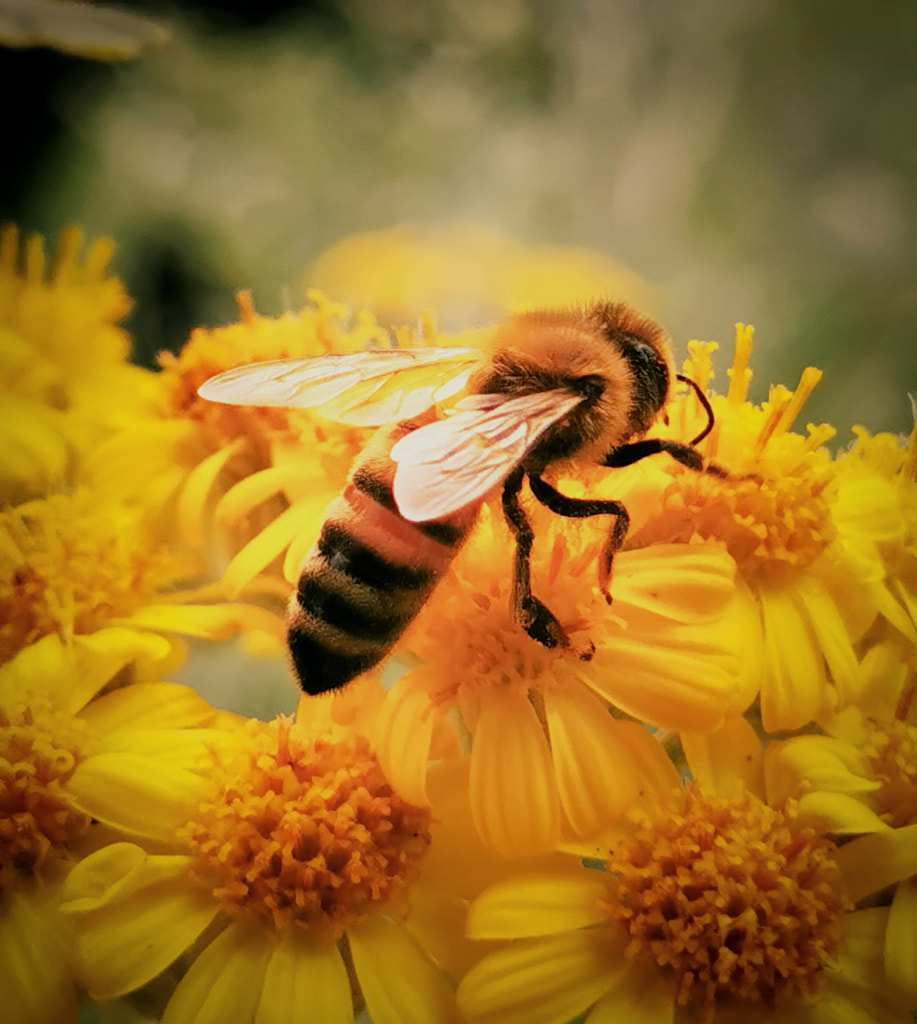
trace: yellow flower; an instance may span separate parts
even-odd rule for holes
[[[904,658],[899,645],[885,642],[872,647],[861,663],[860,705],[871,709],[868,715],[856,706],[824,723],[828,735],[800,735],[768,746],[764,762],[768,796],[773,801],[797,798],[802,817],[839,835],[873,834],[869,844],[861,846],[857,865],[885,869],[887,884],[899,883],[892,900],[885,943],[887,970],[898,985],[911,991],[917,1001],[917,973],[906,951],[912,950],[913,920],[917,902],[917,708],[914,704],[917,653],[912,646]]]
[[[196,590],[190,587],[198,570],[197,561],[166,542],[150,526],[148,510],[114,502],[100,502],[92,491],[84,488],[33,501],[0,512],[0,664],[41,637],[55,635],[66,641],[77,635],[87,635],[107,624],[129,625],[137,629],[184,633],[197,636],[227,636],[244,625],[282,637],[282,624],[278,618],[254,606],[209,603],[207,588]]]
[[[857,440],[848,453],[839,459],[837,490],[832,509],[842,545],[856,569],[858,579],[884,617],[911,646],[917,645],[917,461],[917,429],[915,425],[906,448],[897,437],[887,434],[871,436],[862,428],[853,428]]]
[[[81,260],[82,236],[75,228],[64,231],[59,240],[52,269],[48,272],[42,240],[34,235],[21,244],[15,227],[0,228],[0,492],[6,501],[19,500],[67,480],[75,457],[86,453],[117,429],[142,422],[151,412],[155,393],[154,374],[128,364],[130,341],[118,324],[129,311],[130,303],[119,280],[109,275],[108,266],[114,247],[110,239],[95,240]]]
[[[661,456],[621,471],[613,481],[615,497],[625,501],[634,522],[626,544],[637,547],[702,538],[724,542],[757,601],[764,637],[764,676],[761,686],[761,714],[766,731],[798,728],[832,708],[848,704],[855,685],[857,662],[854,645],[877,615],[878,604],[860,584],[850,546],[855,542],[853,521],[842,524],[837,514],[838,466],[824,446],[835,433],[829,425],[809,426],[806,437],[790,430],[807,397],[822,375],[815,369],[805,369],[796,392],[773,386],[768,400],[759,407],[746,402],[752,329],[738,325],[735,356],[727,395],[708,394],[715,416],[715,428],[699,447],[706,459],[728,471],[730,477],[694,473]],[[669,424],[657,432],[682,440],[696,435],[707,420],[698,400],[691,393],[676,395],[668,410]],[[692,343],[683,372],[706,391],[711,374],[710,353],[715,346]],[[862,533],[878,527],[868,515],[856,528]]]
[[[97,697],[99,691],[139,663],[150,668],[168,656],[169,646],[160,638],[109,628],[65,647],[57,637],[46,637],[0,668],[0,987],[4,994],[4,1020],[16,1024],[76,1020],[72,957],[55,904],[59,888],[73,863],[114,834],[133,833],[136,820],[155,816],[163,786],[182,787],[202,767],[217,715],[200,697],[183,687],[162,683],[136,683]]]
[[[792,803],[772,807],[746,786],[748,750],[743,728],[729,730],[740,755],[716,743],[712,790],[693,782],[685,792],[658,787],[605,857],[604,871],[571,862],[565,870],[522,874],[487,889],[470,908],[468,931],[473,938],[517,941],[483,958],[461,981],[457,1000],[469,1024],[561,1024],[583,1013],[587,1023],[678,1020],[717,1024],[790,1020],[804,1024],[838,1020],[907,1021],[907,999],[888,984],[882,960],[882,930],[890,914],[887,908],[854,910],[852,900],[882,887],[884,875],[859,862],[853,871],[827,836],[801,822]]]
[[[392,341],[368,314],[359,314],[348,323],[344,309],[313,292],[313,306],[274,319],[256,315],[246,294],[239,295],[240,323],[211,331],[195,330],[177,357],[164,353],[159,384],[165,421],[185,428],[169,455],[188,472],[180,494],[179,521],[184,538],[200,547],[211,537],[214,499],[219,498],[215,513],[230,561],[223,580],[229,593],[235,594],[286,551],[283,573],[276,573],[281,591],[289,590],[282,579],[291,580],[316,532],[326,505],[342,490],[351,463],[370,435],[367,431],[333,423],[308,411],[219,405],[197,397],[197,388],[213,375],[250,362],[352,351],[373,344],[388,347]]]
[[[375,741],[380,760],[396,787],[419,804],[426,801],[424,777],[434,730],[456,709],[471,737],[470,798],[475,824],[487,845],[504,856],[530,855],[555,848],[562,835],[588,836],[625,811],[641,789],[628,732],[608,714],[608,703],[644,721],[670,729],[710,730],[749,705],[756,692],[755,658],[741,659],[756,649],[758,628],[746,594],[735,589],[734,564],[721,544],[665,545],[622,553],[614,562],[613,605],[609,608],[597,585],[597,568],[604,536],[597,525],[576,526],[534,509],[536,548],[532,560],[533,593],[543,595],[571,638],[571,647],[548,649],[526,636],[511,611],[513,544],[500,514],[486,505],[475,532],[400,645],[422,663],[396,681],[381,711]]]
[[[485,225],[470,221],[427,228],[407,225],[349,236],[322,253],[305,273],[307,282],[329,294],[344,295],[357,307],[369,309],[385,323],[411,323],[427,309],[436,309],[440,320],[452,329],[502,318],[511,312],[576,305],[594,301],[597,296],[611,295],[650,313],[655,303],[653,291],[643,279],[598,251],[575,247],[525,245]]]
[[[236,739],[236,748],[215,763],[207,780],[173,793],[175,808],[185,809],[185,821],[154,854],[128,843],[111,845],[76,866],[64,886],[63,907],[74,927],[86,986],[94,998],[106,999],[137,989],[178,960],[183,974],[163,1013],[164,1024],[295,1020],[304,1013],[316,1021],[349,1022],[364,1003],[375,1024],[456,1021],[453,988],[443,968],[461,970],[471,962],[462,934],[463,902],[449,882],[469,879],[469,842],[460,834],[448,838],[427,809],[408,803],[390,787],[364,737],[349,724],[331,719],[328,699],[304,721],[248,722]]]

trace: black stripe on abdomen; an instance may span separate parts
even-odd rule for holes
[[[301,685],[307,693],[315,694],[338,688],[376,664],[384,657],[422,607],[439,576],[435,570],[390,562],[383,554],[351,535],[342,524],[325,522],[318,542],[306,560],[291,606],[288,644]]]
[[[370,497],[384,508],[401,516],[396,504],[391,486],[368,468],[360,468],[352,475],[351,484]],[[452,547],[458,545],[465,535],[466,531],[450,523],[441,521],[422,521],[409,524],[420,532],[441,544]]]

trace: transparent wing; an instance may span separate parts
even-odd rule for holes
[[[415,415],[461,390],[479,357],[478,350],[470,348],[427,348],[379,350],[256,363],[235,368],[206,381],[197,392],[206,399],[227,404],[303,408],[314,408],[329,419],[358,426],[377,426]]]
[[[513,397],[502,395],[473,395],[458,403],[455,412],[444,419],[417,429],[398,441],[390,454],[397,464],[393,490],[398,509],[406,519],[420,522],[447,516],[472,503],[480,500],[518,465],[545,431],[581,402],[582,398],[562,389]]]

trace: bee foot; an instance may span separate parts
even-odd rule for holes
[[[591,661],[595,653],[595,645],[591,640],[587,640],[585,646],[578,652],[577,656],[580,661],[586,662]]]
[[[569,647],[569,638],[556,618],[543,603],[533,596],[524,599],[521,604],[519,617],[520,623],[525,631],[530,637],[548,648],[563,647]]]

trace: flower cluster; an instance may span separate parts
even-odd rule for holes
[[[517,542],[497,500],[483,502],[473,527],[385,661],[332,694],[300,698],[296,712],[263,722],[218,709],[172,676],[203,685],[230,660],[252,688],[285,657],[283,608],[325,521],[326,506],[359,508],[348,473],[372,435],[309,410],[218,405],[197,395],[205,379],[245,363],[425,345],[477,347],[480,331],[444,336],[425,315],[418,332],[383,329],[370,313],[351,314],[316,291],[304,310],[269,319],[240,295],[238,324],[196,332],[154,372],[130,366],[123,287],[106,271],[112,245],[65,233],[49,272],[40,240],[0,236],[0,487],[0,988],[11,1024],[74,1023],[84,1002],[118,1000],[168,1024],[258,1024],[294,1020],[347,1024],[364,1010],[375,1024],[553,1024],[656,1020],[703,1024],[907,1022],[917,1007],[913,929],[917,900],[917,427],[908,439],[857,431],[852,444],[832,452],[830,425],[793,428],[820,373],[806,368],[795,391],[775,386],[760,406],[748,400],[752,330],[739,324],[726,393],[714,388],[710,344],[690,343],[683,373],[697,388],[677,387],[648,439],[682,444],[703,432],[700,472],[661,452],[615,471],[565,462],[545,475],[563,496],[623,502],[631,522],[605,592],[610,516],[563,518],[521,491],[520,506],[533,531],[528,580],[568,642],[545,646],[520,628]],[[328,570],[352,582],[321,591],[328,616],[381,630],[361,588],[372,576],[397,608],[405,591],[367,547],[351,541]],[[549,254],[506,248],[505,279],[534,278]],[[372,257],[358,238],[328,257],[338,277]],[[369,532],[396,518],[381,489]],[[438,301],[449,304],[442,276],[431,271]],[[429,523],[431,545],[447,527]]]

